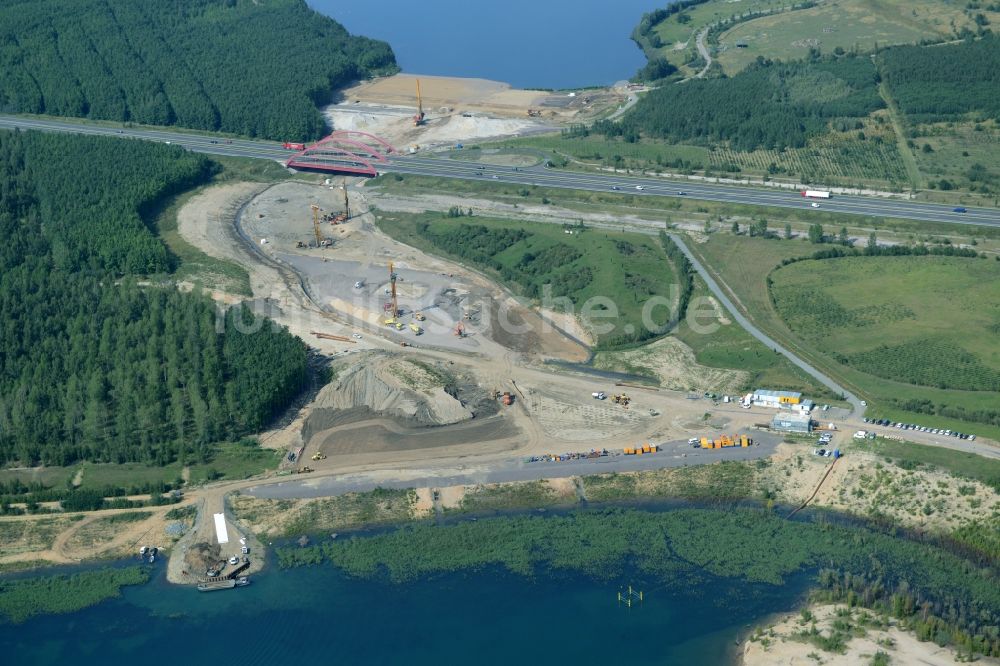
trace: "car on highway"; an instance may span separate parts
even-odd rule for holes
[[[613,191],[618,191],[620,188],[617,186],[612,186],[611,189]]]
[[[678,197],[679,196],[686,196],[688,192],[681,190],[677,192]]]
[[[967,209],[964,207],[956,207],[951,210],[956,213],[966,213]]]
[[[494,175],[491,176],[492,179],[498,179],[499,177],[499,176],[494,174]]]
[[[820,204],[816,202],[813,202],[809,205],[813,208],[819,208],[820,206]]]
[[[641,191],[645,188],[641,185],[636,185],[635,188],[637,190]]]

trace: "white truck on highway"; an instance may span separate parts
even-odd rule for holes
[[[808,189],[801,192],[802,196],[807,198],[830,199],[832,195],[830,191],[814,190],[808,190]]]

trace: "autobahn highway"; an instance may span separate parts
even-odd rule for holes
[[[968,207],[964,213],[954,211],[952,206],[879,197],[840,195],[819,202],[819,208],[815,208],[797,192],[788,190],[773,190],[757,187],[667,180],[663,178],[554,170],[539,166],[517,168],[482,165],[473,162],[426,155],[394,155],[388,164],[376,166],[380,171],[451,178],[488,180],[516,184],[593,191],[616,191],[628,195],[680,197],[725,203],[801,209],[805,215],[821,211],[873,217],[888,217],[967,225],[1000,227],[1000,209]],[[0,115],[0,127],[109,136],[167,142],[199,153],[284,161],[292,154],[278,143],[246,139],[225,139],[206,134],[114,126],[86,121]]]

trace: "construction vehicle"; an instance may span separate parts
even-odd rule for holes
[[[409,347],[411,346],[410,343],[406,342],[407,341],[403,341],[399,343],[401,347]]]
[[[297,469],[297,473],[301,474],[305,473],[309,473],[313,471],[313,469],[307,466],[302,466],[304,467]]]
[[[289,150],[297,151],[301,151],[305,150],[305,143],[285,142],[283,144],[283,148]]]
[[[506,406],[512,405],[514,401],[514,396],[508,391],[504,391],[501,397],[501,403]]]
[[[614,394],[612,397],[613,402],[620,405],[626,409],[630,403],[631,399],[630,397],[623,393],[621,394]]]
[[[409,324],[410,329],[414,334],[419,336],[423,333],[423,329],[418,325],[414,323]]]
[[[417,105],[417,112],[413,117],[413,123],[415,127],[423,125],[425,121],[425,114],[422,105],[422,99],[419,78],[416,81]]]
[[[296,248],[303,248],[307,247],[306,243],[305,243],[302,241],[296,241]]]
[[[311,458],[313,461],[317,461],[321,460],[326,459],[327,456],[317,451]]]
[[[745,448],[750,446],[754,443],[751,438],[745,435],[721,435],[713,440],[702,436],[693,447],[705,449],[717,449],[733,447],[740,447]]]
[[[338,341],[352,343],[356,343],[356,340],[344,336],[329,334],[313,331],[310,333],[320,339],[325,339]]]
[[[541,117],[542,115],[542,111],[540,110],[532,109],[528,109],[526,114],[530,117]]]
[[[454,335],[460,338],[464,338],[467,335],[465,327],[463,323],[459,322],[457,326],[455,327],[454,331]]]
[[[418,321],[423,321],[427,318],[421,313],[417,312],[418,313],[414,313],[414,318]]]

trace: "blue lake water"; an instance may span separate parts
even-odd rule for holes
[[[394,0],[344,2],[340,0],[308,0],[310,6],[342,23],[350,32],[387,41],[394,49],[400,67],[407,73],[484,78],[504,81],[521,88],[565,88],[609,84],[629,77],[645,64],[645,57],[629,36],[644,13],[668,4],[668,0],[513,0],[486,2],[479,0],[433,0],[429,2]]]
[[[781,587],[712,577],[700,585],[673,590],[628,576],[609,582],[562,574],[542,574],[531,579],[501,571],[449,574],[402,585],[346,578],[329,564],[282,571],[272,567],[246,588],[208,593],[168,585],[161,575],[146,585],[125,589],[123,596],[73,614],[37,617],[21,625],[0,624],[0,650],[4,663],[20,666],[58,664],[105,665],[171,661],[188,665],[313,663],[318,664],[526,664],[537,663],[724,664],[733,660],[737,640],[773,613],[791,611],[800,602],[814,574],[801,573]],[[616,603],[619,588],[630,583],[644,591],[644,602],[629,609]]]

